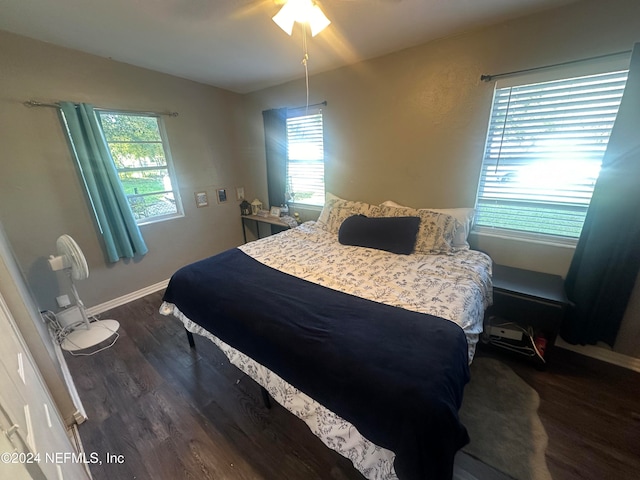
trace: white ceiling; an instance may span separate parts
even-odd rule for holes
[[[278,11],[283,0],[0,0],[0,29],[63,46],[242,93],[253,91],[304,76],[301,28],[297,25],[291,38],[270,20]],[[316,0],[333,24],[317,36],[308,40],[309,72],[313,74],[424,43],[430,40],[506,19],[569,3],[576,0]]]

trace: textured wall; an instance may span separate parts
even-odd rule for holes
[[[242,238],[234,187],[244,184],[247,194],[251,193],[247,170],[237,160],[238,107],[242,97],[227,91],[47,44],[4,32],[0,32],[0,193],[0,217],[20,264],[41,308],[55,308],[55,296],[67,292],[66,276],[50,272],[46,258],[55,252],[55,239],[63,233],[70,234],[79,243],[87,258],[90,270],[90,278],[77,284],[86,306],[99,304],[167,279],[178,267],[241,243]],[[115,264],[106,263],[97,229],[55,108],[27,108],[21,103],[31,99],[47,102],[66,100],[91,103],[106,108],[146,111],[178,111],[178,118],[164,117],[186,217],[147,225],[140,227],[150,251],[145,257]],[[193,192],[203,190],[209,193],[210,207],[196,209]],[[228,187],[230,200],[225,204],[217,205],[214,192],[217,187]]]
[[[390,199],[413,206],[448,207],[474,206],[494,84],[480,82],[480,74],[513,71],[631,49],[634,42],[640,39],[640,3],[635,0],[608,1],[586,1],[443,39],[337,70],[314,76],[310,79],[311,103],[327,100],[328,105],[325,109],[327,158],[326,181],[328,190],[338,195],[375,203]],[[574,249],[484,236],[473,236],[474,246],[490,253],[498,263],[565,275]],[[246,119],[253,124],[245,144],[259,148],[263,143],[259,113],[262,109],[305,104],[304,82],[297,81],[248,95],[246,101]],[[313,41],[309,45],[311,62],[313,62]]]

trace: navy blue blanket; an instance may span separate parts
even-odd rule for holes
[[[466,338],[461,328],[452,322],[436,317],[381,304],[320,286],[265,266],[236,248],[180,269],[171,278],[163,300],[174,304],[190,319],[233,347],[249,356],[355,426],[367,439],[396,453],[394,466],[400,479],[451,479],[454,454],[470,440],[458,417],[464,387],[469,379]]]

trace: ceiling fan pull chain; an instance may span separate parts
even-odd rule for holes
[[[309,56],[308,54],[306,32],[306,24],[302,23],[303,37],[303,58],[301,63],[303,64],[305,71],[306,98],[306,107],[305,114],[308,115],[309,101],[309,85],[308,64]]]

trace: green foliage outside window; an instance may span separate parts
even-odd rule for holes
[[[135,218],[141,222],[153,217],[170,215],[179,213],[168,165],[164,145],[159,126],[159,119],[154,116],[139,114],[127,114],[112,112],[98,112],[102,127],[123,187]]]

